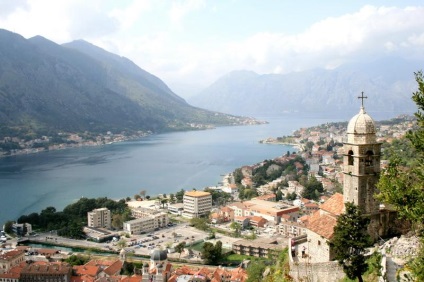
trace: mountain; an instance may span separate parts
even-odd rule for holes
[[[372,62],[347,64],[333,70],[318,69],[286,74],[268,74],[262,75],[249,71],[234,71],[222,77],[199,94],[188,99],[189,103],[206,109],[234,114],[257,116],[276,115],[287,113],[326,115],[330,113],[334,116],[346,118],[357,112],[360,104],[357,98],[363,90],[368,99],[364,102],[368,112],[372,113],[381,118],[389,118],[401,113],[411,113],[417,110],[411,99],[412,92],[416,90],[417,85],[414,78],[414,72],[419,70],[424,66],[424,62],[410,61],[397,58],[387,57]]]
[[[31,134],[39,135],[51,132],[95,132],[150,131],[157,132],[192,128],[193,124],[210,125],[226,125],[235,123],[239,118],[201,109],[192,106],[172,92],[162,80],[140,68],[128,59],[115,55],[84,41],[77,41],[62,45],[57,44],[40,36],[27,39],[15,33],[0,29],[0,136],[7,136]]]

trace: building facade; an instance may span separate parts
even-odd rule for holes
[[[189,191],[185,193],[183,199],[184,209],[183,216],[189,218],[194,218],[201,217],[207,215],[211,211],[212,207],[212,196],[210,193],[202,191]]]
[[[7,272],[13,267],[19,264],[24,261],[25,261],[25,254],[23,251],[19,250],[13,250],[8,252],[7,252],[0,255],[0,273],[4,273]]]
[[[111,213],[109,209],[105,208],[99,208],[87,213],[87,217],[88,225],[89,227],[98,228],[102,228],[111,229]]]
[[[140,234],[150,232],[156,230],[156,229],[165,227],[169,223],[169,219],[167,214],[162,212],[156,212],[148,214],[144,213],[143,212],[143,216],[130,221],[124,222],[123,229],[131,234]],[[137,214],[140,215],[140,213]]]
[[[22,269],[20,279],[21,282],[47,281],[52,282],[66,282],[70,281],[72,272],[72,268],[71,266],[59,263],[47,263],[43,264],[33,263],[29,264]]]

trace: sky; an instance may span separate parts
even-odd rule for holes
[[[82,39],[113,53],[126,57],[145,70],[159,77],[179,95],[185,98],[208,86],[224,75],[235,70],[250,70],[262,74],[276,73],[281,74],[317,68],[333,69],[343,64],[359,60],[370,60],[386,55],[403,57],[409,59],[424,59],[424,0],[374,1],[352,0],[187,0],[174,1],[166,0],[0,0],[0,28],[17,33],[26,38],[40,35],[59,44]]]

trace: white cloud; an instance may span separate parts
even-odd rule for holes
[[[207,26],[209,33],[199,34],[198,29],[195,38],[190,33],[193,19],[198,20],[200,13],[222,10],[225,6],[215,7],[216,3],[211,3],[204,0],[171,1],[147,0],[135,0],[118,3],[114,1],[92,0],[28,0],[10,1],[0,0],[0,27],[16,32],[26,37],[41,35],[58,43],[62,43],[77,39],[85,39],[105,49],[133,60],[141,67],[163,79],[168,83],[194,81],[205,86],[228,72],[238,69],[252,70],[261,73],[284,73],[319,67],[332,68],[349,61],[376,57],[385,54],[423,58],[424,33],[421,29],[424,25],[424,7],[411,7],[403,8],[366,6],[354,13],[324,19],[312,25],[301,33],[292,35],[264,30],[239,40],[223,41],[219,39],[224,30],[214,30],[214,24]],[[243,22],[234,19],[241,27]],[[227,35],[222,38],[232,38]],[[198,17],[188,18],[193,15]]]
[[[173,30],[174,29],[181,30],[183,27],[183,22],[184,18],[192,12],[200,9],[205,7],[205,1],[203,0],[185,0],[183,1],[174,1],[169,12],[169,15]]]
[[[424,25],[424,7],[410,7],[403,9],[398,8],[366,6],[356,13],[326,19],[316,23],[302,33],[293,36],[289,35],[265,32],[256,34],[240,42],[231,42],[203,50],[204,58],[198,58],[199,69],[193,70],[192,76],[196,75],[203,81],[211,82],[227,72],[237,69],[246,69],[253,70],[259,73],[283,73],[320,67],[325,68],[334,68],[345,62],[361,59],[370,59],[385,54],[392,54],[402,56],[419,56],[424,60],[424,54],[422,50],[424,43],[424,35],[421,30]],[[192,50],[185,52],[179,50],[178,57],[192,57]],[[214,65],[209,64],[209,57],[214,54]],[[204,74],[204,76],[199,77],[199,73]],[[207,78],[206,75],[213,75]]]
[[[11,14],[18,10],[25,10],[29,7],[28,6],[27,0],[17,0],[13,1],[7,0],[0,0],[0,8],[1,6],[0,13],[0,17],[6,17]]]

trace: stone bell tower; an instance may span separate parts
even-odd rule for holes
[[[375,124],[372,118],[366,113],[363,102],[366,97],[363,94],[357,98],[362,99],[362,104],[359,113],[349,120],[347,131],[347,140],[344,144],[343,171],[344,175],[344,185],[343,190],[344,202],[352,202],[359,207],[363,214],[370,217],[371,221],[368,229],[372,238],[376,239],[378,235],[379,221],[379,203],[374,197],[376,191],[376,185],[379,180],[380,172],[380,163],[381,143],[376,142],[376,131]]]

